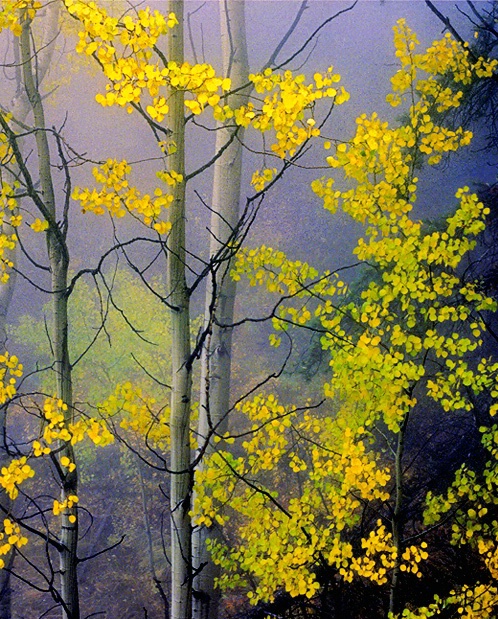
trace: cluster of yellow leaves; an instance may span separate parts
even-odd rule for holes
[[[151,11],[149,7],[136,11],[134,15],[126,14],[121,20],[109,15],[107,11],[93,2],[66,0],[65,4],[71,14],[81,22],[83,29],[79,34],[79,42],[76,49],[77,53],[96,56],[109,82],[106,87],[106,95],[98,93],[96,100],[104,106],[118,105],[132,112],[132,104],[140,105],[145,92],[151,99],[150,103],[144,106],[151,119],[161,123],[169,109],[166,88],[190,92],[193,98],[184,100],[186,106],[193,114],[200,114],[206,106],[218,107],[222,94],[230,89],[230,79],[218,77],[212,65],[169,62],[163,64],[158,60],[154,61],[152,57],[159,38],[178,23],[173,12],[166,16],[156,10]]]
[[[394,107],[410,97],[413,90],[421,95],[422,99],[435,108],[437,112],[442,112],[454,107],[458,107],[463,94],[461,90],[450,88],[439,77],[451,75],[455,83],[465,85],[477,78],[486,78],[492,76],[498,62],[495,58],[491,60],[482,58],[472,60],[467,44],[462,45],[454,39],[448,32],[444,38],[436,41],[422,54],[415,52],[419,42],[415,34],[406,26],[406,21],[401,19],[394,28],[394,43],[397,57],[400,63],[401,67],[391,80],[394,93],[388,96],[388,100]],[[426,76],[423,80],[419,76],[420,72]]]
[[[14,265],[8,254],[16,248],[17,238],[15,231],[9,231],[9,226],[13,229],[19,227],[22,221],[22,217],[19,211],[15,193],[19,186],[18,181],[10,182],[5,181],[0,171],[0,283],[6,283],[9,278],[9,272]],[[13,162],[14,156],[7,135],[2,131],[0,131],[0,170],[3,164],[7,166]],[[8,122],[11,118],[11,115],[1,112],[4,122]],[[0,32],[1,30],[1,16],[0,18]]]
[[[36,218],[30,226],[35,232],[42,232],[47,230],[49,226],[49,222],[46,220],[42,220],[38,218]]]
[[[103,446],[115,440],[102,421],[91,419],[70,420],[67,405],[60,399],[54,397],[45,399],[42,410],[43,432],[40,438],[32,442],[32,450],[30,455],[14,459],[0,470],[0,485],[13,501],[19,496],[19,487],[27,480],[35,476],[35,472],[29,463],[31,456],[36,458],[51,454],[51,443],[62,441],[73,445],[82,440],[87,436],[95,443]],[[4,404],[16,396],[16,379],[22,376],[23,366],[17,357],[5,351],[0,357],[0,404]],[[19,526],[7,519],[4,523],[4,529],[0,534],[0,556],[7,554],[13,546],[20,548],[29,541],[20,534]],[[69,496],[62,502],[54,501],[53,512],[57,515],[73,509],[78,500],[76,496]],[[60,465],[70,473],[74,471],[76,466],[67,455],[62,455],[59,460]],[[75,522],[76,516],[72,512],[69,516],[70,522]],[[4,561],[0,558],[0,570],[4,565]]]
[[[355,552],[347,537],[348,528],[358,522],[365,501],[382,502],[390,498],[386,488],[390,478],[389,470],[381,466],[359,437],[364,429],[353,432],[348,426],[342,431],[330,417],[319,419],[309,411],[301,412],[281,405],[275,396],[259,395],[238,405],[238,410],[246,416],[248,424],[240,443],[245,456],[236,458],[228,452],[220,449],[210,458],[205,469],[197,473],[196,482],[198,492],[193,511],[196,524],[210,526],[215,520],[223,525],[230,517],[239,522],[238,537],[241,541],[230,550],[219,544],[211,544],[214,560],[222,566],[222,575],[217,583],[223,588],[238,586],[251,580],[257,583],[254,591],[249,594],[252,603],[272,599],[275,591],[283,587],[292,596],[303,595],[312,598],[320,587],[314,569],[317,556],[326,557],[330,564],[336,566],[346,581],[357,575],[383,585],[397,555],[391,538],[382,523],[361,543],[361,552]],[[286,493],[281,498],[275,489],[281,476],[289,476]],[[292,474],[300,478],[298,495],[292,496],[297,489],[292,481]],[[407,564],[411,570],[417,561],[409,556]],[[234,438],[225,437],[229,444]]]
[[[99,412],[103,419],[112,419],[114,424],[119,417],[119,426],[124,430],[130,431],[140,436],[146,437],[149,444],[163,450],[169,449],[170,437],[169,419],[170,413],[169,406],[157,410],[155,399],[144,394],[141,388],[128,382],[117,386],[114,393],[109,396],[103,403],[99,404]]]
[[[432,617],[446,617],[449,613],[453,616],[465,619],[492,619],[495,615],[495,609],[498,602],[498,588],[492,585],[477,584],[473,586],[464,585],[460,590],[452,590],[447,598],[442,598],[437,595],[434,598],[434,602],[428,606],[420,608],[414,611],[405,609],[400,616],[405,619],[429,619]]]
[[[426,381],[426,393],[445,410],[471,409],[472,403],[466,392],[470,387],[476,395],[496,384],[498,366],[482,360],[471,369],[464,356],[480,347],[483,324],[479,314],[481,310],[494,309],[495,304],[472,285],[462,285],[455,272],[464,255],[475,246],[475,237],[484,227],[484,218],[489,212],[467,186],[456,193],[459,204],[454,216],[449,217],[442,231],[426,232],[423,225],[408,217],[416,197],[417,179],[414,175],[412,151],[417,147],[421,153],[428,153],[426,135],[442,137],[437,149],[440,154],[466,144],[470,136],[435,129],[426,108],[414,106],[411,111],[411,124],[394,131],[376,117],[358,119],[358,131],[350,146],[340,145],[336,158],[329,158],[329,163],[344,170],[346,176],[357,180],[357,188],[343,192],[334,192],[332,179],[315,182],[313,189],[324,199],[326,208],[335,209],[339,205],[361,223],[367,225],[367,240],[361,239],[356,250],[357,257],[378,265],[382,274],[382,282],[372,282],[362,294],[362,304],[342,308],[343,315],[349,318],[349,323],[332,312],[322,312],[322,325],[329,331],[322,339],[323,346],[331,350],[333,381],[326,389],[328,397],[339,397],[346,411],[362,411],[364,425],[373,424],[380,416],[390,429],[396,432],[405,416],[414,405],[413,387],[426,377],[425,363],[431,356],[445,367]],[[455,593],[445,604],[454,603],[460,615],[473,618],[490,616],[496,600],[495,588],[479,586]],[[455,525],[454,539],[472,539],[482,534],[480,518],[488,512],[481,500],[466,515],[467,526]],[[437,511],[432,499],[433,511],[445,514],[471,488],[480,489],[472,481],[471,471],[464,471]],[[422,546],[405,548],[400,569],[421,576],[419,565],[429,555]],[[408,618],[428,617],[438,614],[439,604],[431,608],[402,614]],[[490,571],[495,564],[495,545],[487,551],[486,561]],[[496,488],[489,488],[486,499],[495,501]],[[418,128],[422,108],[424,126]],[[351,332],[352,323],[358,326]]]
[[[185,105],[193,114],[197,115],[201,114],[206,105],[213,107],[216,113],[220,108],[219,104],[220,100],[220,95],[230,90],[231,82],[229,78],[224,78],[216,76],[215,70],[211,65],[205,64],[200,64],[192,65],[184,62],[180,67],[174,63],[168,63],[168,68],[171,64],[172,73],[170,81],[170,87],[189,92],[195,95],[195,99],[185,99]]]
[[[223,108],[222,120],[234,116],[236,123],[244,127],[252,126],[262,133],[272,129],[275,136],[275,143],[271,145],[271,150],[282,159],[295,154],[297,149],[311,137],[320,136],[320,131],[312,114],[314,103],[323,98],[330,98],[335,104],[340,105],[349,99],[349,95],[342,86],[339,92],[333,85],[341,80],[338,74],[333,73],[333,66],[329,68],[324,74],[316,73],[312,83],[306,84],[304,75],[295,75],[290,71],[286,71],[282,74],[274,72],[268,68],[261,74],[251,74],[249,78],[258,94],[265,95],[261,105],[257,106],[252,102],[233,111]]]
[[[405,549],[401,556],[403,560],[400,566],[400,570],[404,572],[410,572],[420,578],[423,576],[420,570],[420,563],[428,559],[427,544],[426,542],[422,542],[419,546],[412,545],[406,548]]]
[[[258,192],[263,190],[267,184],[273,179],[277,172],[277,168],[266,168],[262,170],[257,170],[252,174],[251,184]]]
[[[0,279],[0,283],[6,283],[9,278],[9,271],[14,266],[9,257],[9,252],[15,249],[17,240],[17,236],[14,232],[9,234],[6,230],[5,223],[14,228],[18,227],[21,223],[22,219],[17,209],[17,201],[14,196],[16,185],[12,185],[2,180],[0,186]],[[0,145],[2,142],[2,134],[0,134]]]
[[[284,253],[264,245],[254,249],[243,249],[237,253],[231,277],[238,282],[243,274],[247,278],[251,286],[264,285],[269,292],[273,292],[285,296],[294,296],[302,292],[304,286],[309,283],[318,276],[318,271],[301,261],[289,261]]]
[[[23,20],[27,19],[31,20],[35,17],[36,13],[42,6],[41,2],[34,0],[2,0],[0,11],[0,32],[5,29],[10,29],[15,36],[20,36],[22,29],[22,24]]]
[[[346,582],[351,582],[356,575],[366,578],[377,584],[381,585],[387,583],[387,574],[393,567],[395,563],[397,552],[392,542],[392,536],[379,519],[376,528],[370,531],[369,536],[361,539],[361,547],[366,551],[362,556],[353,557],[353,546],[349,543],[341,544],[337,539],[329,556],[329,562],[338,567],[340,573]]]
[[[170,230],[171,224],[160,219],[163,210],[171,204],[174,196],[165,192],[159,187],[154,190],[153,195],[143,194],[134,186],[130,186],[128,176],[132,170],[131,166],[124,160],[120,161],[110,159],[93,171],[94,178],[101,186],[100,190],[75,188],[72,195],[73,199],[79,201],[83,212],[91,211],[98,215],[103,215],[106,211],[115,217],[123,217],[127,212],[139,215],[145,225],[150,226],[160,234],[165,234]],[[158,173],[158,177],[169,186],[173,186],[178,183],[183,182],[183,176],[173,171]]]
[[[75,507],[79,500],[76,495],[70,495],[62,501],[54,500],[53,507],[53,513],[56,517],[62,514],[68,514],[68,521],[74,524],[76,521]]]
[[[0,557],[8,555],[12,548],[22,548],[27,543],[28,539],[22,535],[19,525],[7,518],[3,520],[3,531],[0,531]],[[5,564],[4,560],[0,558],[0,569],[4,568]]]
[[[6,350],[0,357],[0,405],[4,404],[15,396],[16,392],[16,378],[21,378],[23,371],[23,367],[16,355],[10,355]]]
[[[20,458],[12,460],[10,464],[6,467],[1,467],[0,484],[7,493],[11,499],[15,499],[18,495],[19,492],[18,487],[27,479],[34,477],[34,472],[30,465],[26,463],[28,458],[24,456]]]
[[[244,276],[251,286],[264,286],[268,292],[277,294],[281,296],[278,313],[273,320],[273,326],[278,331],[284,331],[291,325],[304,325],[309,323],[312,319],[332,309],[332,305],[330,301],[323,305],[312,305],[316,299],[336,296],[340,297],[347,293],[347,286],[340,280],[336,274],[326,271],[321,274],[306,262],[289,260],[284,252],[264,245],[258,248],[248,249],[243,248],[237,253],[231,273],[232,280],[238,281]],[[273,333],[269,338],[272,346],[279,346],[280,338]]]
[[[44,446],[39,441],[34,445],[35,455],[41,455],[41,453],[46,453],[46,445],[50,445],[55,441],[63,441],[74,445],[84,440],[86,436],[96,445],[104,446],[113,442],[114,438],[108,429],[104,421],[90,418],[84,418],[74,421],[68,419],[68,406],[60,399],[54,397],[45,399],[43,407],[43,415],[45,422],[43,434]],[[74,465],[67,457],[65,461],[61,460],[61,465],[73,471]]]
[[[313,190],[324,199],[326,209],[335,210],[341,199],[344,209],[360,221],[370,220],[389,235],[389,226],[382,221],[386,210],[399,216],[410,210],[409,202],[415,199],[417,179],[413,177],[412,170],[417,152],[417,162],[421,156],[430,155],[428,163],[437,164],[444,153],[455,150],[470,143],[473,134],[460,128],[452,130],[437,124],[435,119],[437,114],[452,107],[459,107],[463,92],[455,87],[460,83],[468,84],[471,80],[492,75],[498,61],[487,61],[481,58],[476,62],[471,61],[468,51],[448,35],[442,41],[437,41],[422,54],[415,54],[414,50],[418,42],[414,34],[401,19],[394,28],[396,54],[402,66],[392,79],[393,91],[387,98],[392,105],[398,105],[408,99],[411,103],[408,123],[393,129],[374,114],[369,118],[363,114],[357,121],[358,127],[356,135],[349,144],[342,143],[337,146],[336,156],[329,157],[327,161],[333,168],[341,168],[346,176],[356,180],[358,184],[357,190],[333,191],[333,179],[314,181]],[[453,78],[453,87],[443,85],[440,79],[442,75]],[[378,204],[382,207],[376,218],[373,206]],[[426,76],[424,80],[417,75],[421,70]]]
[[[44,424],[43,433],[39,440],[33,440],[31,456],[36,458],[51,454],[52,450],[49,446],[55,441],[62,441],[73,445],[87,436],[96,444],[103,446],[115,440],[103,422],[91,419],[80,420],[74,423],[67,420],[68,406],[60,400],[54,397],[45,399],[42,412]],[[23,456],[11,461],[8,466],[2,468],[0,474],[0,485],[12,500],[16,499],[19,494],[19,488],[22,483],[35,476],[35,472],[28,462],[28,456]],[[78,501],[77,496],[72,495],[60,502],[55,500],[53,504],[53,512],[56,516],[70,511],[69,521],[74,523],[76,519],[74,507]],[[13,531],[8,539],[9,548],[5,544],[0,547],[0,555],[5,554],[14,544],[18,547],[27,543],[27,539],[20,536],[17,525],[10,524]],[[14,356],[10,357],[5,353],[0,360],[14,375],[21,376],[22,367]],[[67,455],[62,455],[59,460],[60,465],[70,473],[74,471],[76,466]],[[5,538],[0,531],[0,541]],[[4,521],[4,528],[6,532],[8,527]],[[0,568],[4,565],[0,559]],[[5,376],[6,369],[2,369]]]
[[[247,456],[247,463],[252,473],[256,474],[262,470],[273,470],[276,466],[286,451],[288,440],[286,436],[286,431],[291,425],[291,411],[280,404],[275,396],[271,395],[267,397],[259,395],[249,401],[239,404],[236,408],[248,417],[251,423],[250,429],[251,435],[250,439],[242,442],[242,446]],[[297,455],[293,453],[290,464],[291,468],[301,470],[302,466]]]

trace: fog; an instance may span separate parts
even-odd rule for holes
[[[351,96],[348,102],[334,110],[322,131],[323,138],[346,140],[354,134],[356,116],[375,113],[394,124],[400,111],[386,104],[385,97],[390,88],[390,78],[397,69],[392,42],[394,25],[402,16],[418,35],[422,50],[443,33],[442,25],[422,1],[360,0],[354,7],[352,2],[313,0],[277,58],[277,64],[293,56],[325,21],[335,16],[290,64],[290,69],[310,76],[332,65]],[[72,187],[93,186],[92,169],[96,162],[123,158],[133,164],[133,180],[144,193],[157,186],[156,174],[158,158],[157,144],[137,113],[128,114],[122,109],[100,107],[94,95],[103,90],[105,83],[98,69],[66,55],[72,44],[69,38],[60,44],[54,68],[45,88],[50,92],[45,105],[50,125],[62,127],[67,144],[89,162],[72,168]],[[320,200],[311,192],[310,183],[327,172],[326,153],[318,141],[307,154],[266,196],[247,240],[247,246],[265,245],[284,251],[290,259],[303,260],[320,269],[342,269],[356,262],[351,252],[361,230],[343,213],[332,214],[324,210]],[[478,128],[472,144],[438,166],[426,168],[420,178],[416,211],[420,218],[439,217],[453,207],[455,190],[465,184],[492,183],[496,177],[496,159],[489,152],[483,152],[483,128]],[[130,217],[114,221],[107,217],[81,213],[77,204],[73,203],[70,217],[69,238],[72,254],[72,271],[96,267],[102,254],[118,240],[125,241],[141,231]],[[250,64],[255,71],[263,66],[287,32],[300,6],[300,2],[252,0],[246,3],[246,18]],[[187,242],[193,279],[208,254],[212,171],[207,170],[188,185]],[[220,66],[220,54],[218,2],[192,2],[186,3],[189,28],[186,37],[187,57]],[[37,271],[35,287],[24,276],[18,277],[13,300],[9,308],[9,321],[15,324],[23,314],[40,315],[42,306],[51,299],[39,289],[48,289],[49,274]],[[213,156],[214,133],[190,126],[187,136],[187,172],[198,169]],[[239,362],[246,368],[243,372],[249,382],[250,368],[245,357],[247,343],[252,342],[258,355],[267,349],[268,328],[258,325],[237,330],[240,345],[235,347],[236,366]],[[237,318],[264,316],[268,311],[260,292],[241,286],[237,298]],[[262,163],[250,150],[262,148],[260,137],[248,131],[245,140],[250,149],[245,152],[241,205],[252,192],[249,183],[252,173]],[[473,36],[468,21],[459,10],[465,8],[465,2],[455,3],[443,2],[443,9],[463,36]],[[30,253],[32,259],[46,265],[44,238],[31,234]],[[203,312],[203,289],[199,288],[192,299],[194,316]],[[20,255],[19,271],[33,278],[32,262]],[[131,254],[143,266],[152,256],[143,247]],[[3,104],[7,106],[12,82],[4,81]],[[116,262],[112,254],[103,265],[108,271]],[[348,282],[357,272],[346,270],[343,275]],[[154,8],[164,9],[164,2],[151,2]],[[58,173],[59,192],[63,187],[63,174]],[[21,354],[24,350],[22,344],[13,343]],[[249,386],[242,381],[239,386],[243,391]],[[208,127],[214,126],[208,118],[205,122]]]
[[[290,259],[306,261],[320,270],[343,270],[347,283],[359,274],[347,268],[355,262],[352,251],[361,229],[343,213],[328,213],[310,188],[311,181],[330,173],[322,140],[348,140],[353,136],[358,115],[375,113],[395,125],[401,113],[386,102],[391,76],[398,69],[392,42],[394,24],[402,17],[418,35],[422,50],[444,33],[443,26],[422,0],[360,0],[356,3],[331,0],[312,0],[276,60],[279,65],[303,48],[286,68],[311,76],[333,65],[351,99],[333,110],[322,130],[322,136],[266,195],[245,244],[252,248],[263,244],[286,252]],[[108,159],[124,159],[133,164],[132,180],[143,192],[152,191],[159,184],[155,175],[162,162],[155,140],[138,114],[100,106],[94,96],[106,87],[99,68],[68,54],[76,39],[63,27],[50,76],[44,83],[47,124],[60,130],[67,145],[78,155],[71,169],[71,188],[93,186],[92,167]],[[12,334],[12,350],[25,358],[25,366],[32,371],[43,359],[35,340],[43,339],[49,349],[42,308],[51,298],[44,234],[36,236],[27,228],[33,219],[25,208],[26,220],[19,235],[29,248],[29,257],[19,251],[16,284],[7,320],[16,326],[27,313],[37,318]],[[475,126],[473,144],[431,168],[427,166],[421,174],[415,214],[422,219],[438,218],[455,207],[455,191],[464,184],[477,188],[496,181],[497,154],[485,149],[486,126]],[[132,456],[118,455],[118,449],[98,462],[98,474],[93,474],[93,451],[82,468],[84,484],[98,486],[102,536],[115,541],[125,526],[137,491],[137,468]],[[77,202],[71,201],[69,233],[72,273],[97,267],[103,254],[117,242],[125,242],[145,230],[129,217],[117,220],[82,212]],[[296,0],[246,0],[246,20],[251,70],[260,70],[287,32],[301,4]],[[267,352],[270,323],[245,324],[235,332],[233,359],[233,401],[250,390],[281,361],[287,350]],[[188,183],[187,244],[191,284],[208,258],[212,169],[207,170]],[[185,1],[189,23],[186,33],[187,58],[220,67],[219,0]],[[187,174],[201,167],[214,156],[214,123],[207,113],[205,127],[189,125],[187,136]],[[132,569],[122,590],[117,585],[111,603],[121,619],[141,617],[148,592],[141,592]],[[258,290],[242,284],[237,291],[236,319],[265,317],[274,301]],[[251,174],[261,165],[261,136],[246,132],[241,205],[254,193],[250,185]],[[14,93],[12,50],[7,32],[0,33],[0,49],[6,65],[1,76],[0,104],[7,110]],[[156,471],[148,470],[146,481],[156,494],[149,496],[157,554],[161,541],[164,496],[156,490],[165,479]],[[107,563],[127,561],[143,543],[135,515],[128,541],[109,556],[97,560],[97,569],[110,570]],[[464,38],[473,38],[473,28],[462,12],[467,2],[436,2]],[[88,599],[95,595],[95,609],[108,600],[104,581],[95,586],[86,563],[81,573],[84,593]],[[128,254],[142,269],[151,261],[155,253],[141,246]],[[194,318],[203,315],[204,289],[199,287],[192,299]],[[111,279],[118,262],[114,252],[105,260],[103,270]],[[116,336],[103,330],[102,338],[118,349],[125,337],[122,332]],[[59,200],[64,194],[64,170],[54,169]],[[140,333],[156,346],[165,333],[148,332],[146,324]],[[97,359],[94,370],[113,376],[106,359]],[[318,400],[323,396],[308,385],[298,394]],[[141,292],[130,287],[134,309],[140,313]],[[298,354],[308,347],[310,336],[296,337]],[[150,275],[164,275],[164,262],[151,265]],[[99,541],[100,530],[84,542],[91,550]],[[81,322],[85,322],[85,298],[78,300]],[[113,469],[118,459],[126,477],[125,483]],[[290,399],[290,388],[284,377],[281,395]],[[166,2],[157,0],[145,3],[164,11]],[[109,475],[109,489],[101,487],[99,476]],[[92,278],[80,278],[91,288]],[[126,260],[120,258],[119,267],[125,270]],[[28,153],[28,162],[35,158],[34,151]],[[98,327],[86,324],[88,333]],[[75,392],[85,383],[82,376]],[[163,349],[160,363],[168,356]],[[147,572],[141,564],[136,572]],[[25,426],[16,429],[21,436]],[[31,383],[38,387],[38,377]]]
[[[385,102],[390,77],[396,69],[392,43],[392,27],[401,16],[418,35],[422,48],[442,34],[442,25],[422,1],[362,0],[351,10],[352,2],[313,0],[277,59],[281,62],[292,55],[322,23],[335,14],[339,15],[322,29],[314,42],[290,64],[290,68],[309,75],[333,65],[352,97],[347,103],[334,111],[322,133],[326,138],[346,139],[353,134],[356,116],[375,112],[392,123],[398,113]],[[74,150],[96,162],[112,157],[140,163],[135,166],[137,179],[144,192],[156,184],[154,161],[158,155],[155,141],[145,132],[143,124],[137,114],[128,115],[124,110],[103,108],[95,102],[95,95],[104,83],[98,71],[68,66],[62,50],[58,66],[68,75],[46,102],[51,124],[57,127],[64,123],[64,137]],[[331,269],[347,264],[356,233],[342,215],[333,216],[325,212],[309,187],[309,182],[323,174],[326,167],[322,148],[316,145],[306,159],[305,169],[291,171],[276,189],[268,194],[249,242],[256,244],[279,245],[297,258]],[[482,145],[478,134],[473,145],[452,158],[450,163],[425,171],[421,181],[417,208],[423,218],[436,216],[449,207],[456,189],[463,184],[492,182],[495,177],[495,161],[480,152]],[[248,41],[251,67],[256,70],[264,64],[288,29],[299,7],[300,2],[252,0],[246,3]],[[219,66],[218,2],[186,2],[191,36],[186,36],[187,55]],[[109,221],[89,214],[81,216],[76,207],[70,231],[75,270],[91,256],[95,261],[109,244],[112,227]],[[209,204],[211,179],[209,171],[190,185],[189,252],[205,256],[208,235],[207,231],[208,213],[194,193],[198,192]],[[213,152],[213,134],[194,129],[190,133],[191,146],[187,145],[188,170],[197,168],[210,158]],[[24,282],[19,281],[16,301],[12,306],[12,318],[39,305],[39,294]],[[470,34],[469,23],[459,11],[466,4],[443,2],[443,6],[455,26],[465,35]],[[85,186],[93,182],[90,163],[73,170],[73,185]],[[248,181],[257,163],[248,151],[245,155],[245,194],[249,195]],[[2,104],[8,104],[9,84],[6,80]],[[165,2],[151,2],[152,6],[162,9]],[[190,44],[192,39],[195,43],[195,55]],[[57,81],[57,68],[51,78]]]

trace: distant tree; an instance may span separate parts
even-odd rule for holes
[[[198,442],[207,455],[217,447],[210,439],[214,431],[223,434],[228,428],[228,413],[230,409],[230,394],[232,343],[232,325],[234,318],[236,283],[230,276],[231,259],[219,261],[218,254],[230,245],[239,224],[242,177],[242,163],[244,128],[228,121],[218,123],[216,137],[215,152],[221,153],[214,163],[209,254],[213,259],[211,272],[206,283],[204,329],[207,335],[202,351],[199,405]],[[223,74],[230,78],[234,94],[225,100],[233,108],[248,104],[249,98],[247,79],[249,71],[244,2],[231,3],[226,0],[220,4],[220,26],[222,46]],[[215,529],[199,526],[194,528],[193,535],[192,564],[196,574],[194,580],[193,619],[217,619],[219,612],[219,591],[214,588],[214,579],[218,574],[207,549],[207,538],[221,533]],[[204,462],[203,456],[196,469],[202,470]]]

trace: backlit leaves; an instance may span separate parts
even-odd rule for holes
[[[98,215],[107,212],[114,217],[121,218],[127,213],[138,214],[144,224],[151,227],[161,234],[168,232],[170,228],[169,222],[160,220],[163,210],[169,207],[173,199],[172,195],[157,187],[152,194],[143,194],[134,186],[129,183],[128,177],[132,170],[131,166],[124,160],[120,161],[109,159],[98,168],[94,168],[93,172],[96,182],[101,185],[100,190],[75,188],[72,198],[79,201],[83,212],[91,211]],[[182,177],[173,171],[159,173],[158,177],[170,186],[183,181]]]
[[[0,283],[6,283],[9,278],[9,272],[14,265],[9,255],[10,252],[15,249],[17,242],[17,236],[15,229],[21,224],[22,218],[17,209],[17,201],[15,197],[16,183],[10,184],[0,179],[0,276]],[[0,133],[0,145],[2,135]]]
[[[98,93],[95,98],[102,106],[123,106],[130,114],[138,105],[154,123],[162,123],[169,111],[168,97],[172,91],[183,91],[185,109],[196,117],[211,107],[215,119],[219,121],[233,120],[242,127],[252,127],[262,134],[271,130],[274,140],[270,150],[281,159],[293,156],[299,147],[313,137],[320,136],[320,130],[314,117],[314,106],[320,99],[330,99],[330,103],[340,105],[350,98],[344,87],[337,87],[340,77],[330,66],[324,73],[315,73],[311,82],[302,74],[295,75],[292,71],[277,72],[267,67],[263,73],[251,74],[248,78],[258,96],[248,103],[238,108],[232,108],[226,102],[225,95],[230,92],[231,82],[229,78],[218,76],[212,66],[206,63],[192,64],[186,61],[181,64],[171,61],[166,61],[159,45],[161,37],[178,23],[174,14],[166,16],[156,10],[142,9],[121,18],[111,16],[106,9],[96,3],[77,0],[65,0],[66,9],[81,23],[77,53],[96,57],[108,81],[105,93]],[[254,175],[253,183],[259,192],[272,176],[269,168]]]
[[[1,557],[9,555],[12,548],[22,548],[28,541],[26,537],[22,535],[19,525],[8,518],[3,520],[3,530],[0,530],[0,569],[5,568],[5,562]]]
[[[384,586],[397,564],[402,572],[420,577],[429,554],[427,543],[395,543],[384,519],[369,523],[358,549],[347,537],[358,523],[365,504],[380,506],[391,500],[388,485],[393,473],[369,447],[370,433],[379,423],[396,436],[421,395],[429,398],[444,411],[472,410],[474,395],[495,389],[498,366],[483,359],[471,362],[467,359],[482,345],[482,311],[495,309],[495,303],[472,283],[463,284],[457,270],[465,256],[472,250],[489,211],[467,187],[457,190],[455,210],[440,230],[433,231],[412,216],[418,185],[416,172],[424,161],[434,166],[444,154],[469,144],[471,133],[441,125],[440,112],[459,105],[462,95],[441,83],[440,77],[451,72],[455,84],[491,74],[495,63],[482,60],[472,65],[466,50],[447,37],[416,57],[416,37],[401,21],[395,29],[395,44],[401,67],[393,80],[392,105],[409,101],[408,122],[393,128],[375,114],[358,118],[356,134],[349,143],[339,143],[327,162],[348,180],[348,189],[336,190],[334,177],[324,177],[311,185],[328,210],[341,209],[366,228],[355,249],[358,259],[374,267],[379,275],[362,290],[360,301],[345,303],[338,295],[346,288],[328,272],[321,275],[308,264],[290,261],[284,254],[267,247],[239,252],[233,271],[234,279],[246,278],[251,286],[260,285],[280,296],[273,324],[277,330],[319,318],[322,348],[330,354],[331,378],[323,390],[335,413],[322,416],[281,406],[272,396],[259,396],[238,406],[248,419],[241,458],[221,450],[214,454],[199,483],[199,503],[193,508],[197,522],[209,524],[216,519],[234,518],[240,542],[230,549],[212,542],[213,557],[222,566],[221,588],[253,584],[250,601],[269,600],[282,587],[292,595],[314,596],[320,586],[316,579],[316,565],[325,559],[346,583],[360,577]],[[494,588],[479,585],[452,592],[445,604],[455,604],[461,616],[487,617],[495,600]],[[484,545],[480,521],[488,512],[484,500],[462,515],[466,539],[479,539],[490,572],[495,570],[495,545]],[[435,498],[432,514],[444,514],[455,506],[457,494],[474,487],[471,471],[464,470],[441,505]],[[237,121],[248,125],[257,119],[257,111],[248,104]],[[438,613],[438,601],[434,605],[403,617],[428,617]],[[269,72],[258,81],[261,93],[272,86]],[[257,189],[261,187],[270,172],[263,171],[253,178]],[[277,493],[279,476],[285,478],[286,496]],[[486,498],[495,502],[496,490],[490,487]],[[480,484],[473,492],[474,502],[479,494]],[[273,335],[271,344],[279,344],[278,336]],[[291,110],[292,98],[284,98]]]

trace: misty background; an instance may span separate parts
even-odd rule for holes
[[[290,259],[306,261],[320,270],[334,270],[355,263],[352,251],[359,231],[344,214],[327,213],[309,186],[314,179],[330,174],[321,143],[325,140],[347,140],[354,134],[356,117],[374,113],[394,124],[400,111],[387,104],[384,98],[390,89],[390,78],[398,68],[394,54],[392,28],[398,19],[405,18],[408,26],[418,34],[421,51],[443,34],[443,27],[422,0],[359,0],[351,10],[353,2],[312,0],[297,27],[277,59],[277,63],[291,56],[325,20],[337,13],[342,13],[321,30],[316,40],[287,67],[310,77],[332,65],[352,98],[334,110],[311,150],[266,196],[246,244],[249,248],[263,244],[286,252]],[[124,159],[133,164],[133,180],[142,191],[152,191],[159,183],[155,176],[160,160],[156,143],[137,114],[128,115],[124,109],[104,108],[95,102],[95,94],[103,90],[105,83],[98,68],[93,69],[67,60],[73,41],[61,39],[45,92],[54,89],[44,102],[49,124],[62,129],[68,145],[89,161],[72,169],[73,186],[93,187],[92,166],[109,158]],[[479,186],[496,182],[496,155],[484,150],[486,127],[476,128],[473,143],[433,168],[428,166],[420,176],[416,212],[420,218],[438,218],[455,205],[454,194],[461,185]],[[95,267],[103,253],[117,241],[133,238],[139,229],[130,217],[114,222],[107,217],[81,213],[78,205],[73,203],[69,233],[73,270]],[[246,0],[246,18],[250,65],[255,72],[263,66],[291,24],[301,2],[284,0]],[[245,325],[234,333],[234,398],[248,390],[283,355],[281,351],[268,352],[269,325]],[[217,0],[202,2],[186,0],[188,23],[185,36],[188,59],[208,62],[220,71],[219,8]],[[188,184],[188,250],[191,255],[192,278],[208,256],[211,174],[209,170]],[[15,326],[25,314],[35,315],[42,325],[43,307],[50,299],[41,289],[48,274],[37,272],[38,289],[29,282],[34,264],[19,254],[19,268],[28,278],[18,277],[8,321]],[[207,127],[191,127],[187,136],[187,172],[199,168],[214,155],[214,138],[209,113],[198,120]],[[268,309],[266,296],[258,290],[239,286],[236,316],[264,316]],[[463,14],[465,2],[436,2],[465,39],[472,39],[473,29]],[[261,160],[247,149],[244,154],[244,175],[242,200],[253,193],[248,181]],[[29,352],[32,343],[18,342],[13,335],[11,349],[19,354],[30,371],[39,360]],[[6,67],[1,74],[0,102],[7,107],[14,94],[12,76]],[[134,616],[126,598],[137,590],[115,587],[115,605],[121,604],[123,619]],[[32,259],[44,265],[45,248],[43,235],[36,236],[29,232]],[[112,483],[100,507],[106,514],[115,510]],[[8,64],[11,51],[6,33],[0,35],[0,52]],[[193,298],[194,316],[203,314],[203,289]],[[248,146],[256,151],[261,145],[260,137],[246,133]],[[133,259],[144,265],[152,258],[143,248]],[[166,3],[158,0],[146,4],[165,11]],[[103,564],[116,558],[112,555],[98,560]],[[106,595],[106,582],[95,595]],[[107,263],[110,270],[116,266],[112,256]],[[103,459],[102,470],[113,467]],[[353,271],[344,275],[346,280],[355,276]],[[59,178],[59,191],[63,186],[62,172]],[[121,504],[129,498],[121,494]],[[102,530],[110,524],[102,520]],[[119,521],[112,524],[117,533]],[[28,217],[23,227],[31,223]]]

